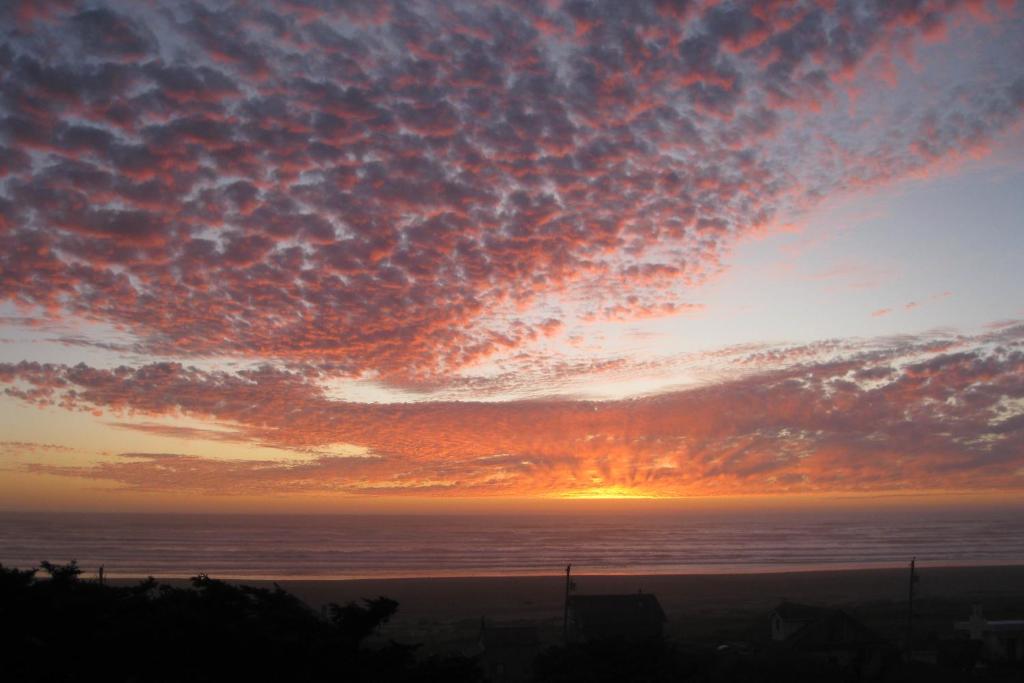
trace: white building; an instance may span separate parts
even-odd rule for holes
[[[967,632],[971,640],[982,641],[982,657],[988,661],[1005,662],[1015,662],[1024,661],[1024,619],[1004,620],[988,620],[983,616],[981,605],[974,605],[970,620],[955,623],[955,629]]]

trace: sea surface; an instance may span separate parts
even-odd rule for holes
[[[916,556],[919,563],[933,565],[1024,564],[1024,516],[1017,512],[924,516],[905,512],[893,515],[683,515],[659,514],[555,516],[323,515],[318,516],[0,513],[0,564],[28,569],[45,560],[61,563],[76,559],[88,577],[102,564],[108,577],[189,577],[203,572],[217,578],[262,579],[324,579],[557,574],[569,561],[580,574],[736,573],[897,566]]]

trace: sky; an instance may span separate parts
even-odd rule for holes
[[[785,506],[803,501],[1021,503],[1024,477],[1024,3],[1002,0],[796,1],[435,1],[93,2],[6,2],[0,17],[0,509],[34,510],[377,511],[507,509],[605,504]]]

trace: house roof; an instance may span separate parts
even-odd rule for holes
[[[784,609],[776,608],[775,613],[791,615],[783,618],[794,621],[805,622],[803,626],[784,641],[785,645],[796,649],[813,651],[855,648],[871,645],[880,645],[886,642],[881,636],[858,620],[841,609],[810,606],[791,603]]]
[[[569,599],[569,607],[573,612],[574,618],[584,626],[588,625],[610,623],[620,624],[626,622],[660,623],[665,621],[666,617],[655,595],[644,593],[618,595],[572,595]]]

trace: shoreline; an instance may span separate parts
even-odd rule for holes
[[[188,580],[203,572],[212,578],[234,583],[249,582],[253,583],[340,582],[411,581],[455,580],[564,578],[564,572],[485,573],[466,573],[456,570],[450,573],[438,573],[426,575],[396,574],[347,575],[329,575],[297,574],[289,575],[255,574],[234,574],[198,569],[193,572],[178,574],[145,574],[105,570],[105,577],[110,580],[123,581],[140,581],[151,577],[159,581],[173,581]],[[574,564],[573,577],[701,577],[705,576],[734,577],[792,574],[815,574],[839,572],[868,572],[906,569],[910,562],[880,562],[868,564],[848,563],[824,563],[816,565],[750,565],[739,567],[732,565],[706,565],[692,571],[652,571],[650,567],[639,567],[634,571],[592,571]],[[918,570],[973,569],[1024,568],[1024,559],[982,562],[939,560],[937,564],[930,564],[918,559]],[[83,569],[83,579],[95,578],[95,569],[86,565]],[[23,567],[3,562],[5,566]]]

